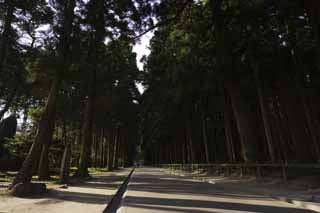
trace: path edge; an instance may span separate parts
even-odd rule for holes
[[[108,204],[106,208],[104,209],[103,213],[118,213],[120,208],[121,208],[123,198],[125,197],[127,191],[128,185],[130,181],[131,177],[135,170],[135,167],[133,167],[129,174],[120,186],[117,191],[114,195],[111,200]]]

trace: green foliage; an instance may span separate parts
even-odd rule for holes
[[[7,150],[7,151],[11,157],[12,158],[16,158],[23,159],[27,154],[30,148],[33,137],[27,134],[21,133],[22,134],[17,134],[14,138],[8,139],[6,141],[4,145],[5,150]]]

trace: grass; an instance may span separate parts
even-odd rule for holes
[[[8,183],[12,182],[17,173],[17,171],[7,171],[5,172],[0,172],[0,183]],[[55,171],[53,175],[51,175],[51,179],[46,181],[39,181],[37,176],[36,175],[32,177],[32,181],[35,182],[39,182],[49,184],[58,184],[59,178]],[[94,174],[97,175],[102,174],[107,172],[109,171],[105,168],[96,168],[92,167],[88,169],[90,174]],[[70,170],[70,176],[71,178],[76,171],[77,169],[77,167],[71,167]]]
[[[0,172],[0,184],[4,183],[6,185],[12,181],[16,174],[16,172]],[[0,197],[4,197],[8,196],[7,186],[6,188],[6,186],[2,187],[4,188],[0,187]]]
[[[17,172],[7,171],[9,172],[0,172],[0,182],[9,182],[13,181],[14,177],[16,176]]]
[[[91,167],[89,168],[88,169],[88,170],[90,174],[101,174],[109,171],[105,168],[99,168]],[[77,167],[71,167],[70,170],[70,176],[71,176],[77,171]]]
[[[92,167],[88,169],[90,174],[99,174],[104,173],[109,171],[105,168],[96,168]]]

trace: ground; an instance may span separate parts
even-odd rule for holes
[[[274,199],[266,192],[276,190],[285,194],[294,192],[288,191],[285,183],[279,183],[268,185],[249,179],[213,177],[204,181],[197,176],[197,179],[193,179],[196,174],[186,173],[181,176],[164,169],[144,167],[145,168],[136,168],[130,181],[119,211],[124,213],[165,212],[169,213],[176,212],[176,213],[183,212],[189,213],[193,212],[202,213],[247,213],[258,212],[265,213],[269,212],[274,213],[307,213],[314,212],[292,204]],[[55,184],[49,184],[50,192],[40,196],[27,199],[8,197],[4,196],[0,197],[0,213],[61,213],[68,212],[81,213],[102,212],[106,207],[120,185],[128,174],[131,169],[125,169],[114,172],[109,172],[101,171],[93,176],[93,178],[81,184],[70,185],[66,188]]]
[[[62,213],[66,212],[87,213],[93,213],[97,212],[101,213],[104,209],[109,201],[115,193],[117,189],[129,172],[127,169],[114,172],[102,172],[98,174],[94,174],[93,178],[81,184],[70,185],[66,188],[55,184],[50,184],[48,193],[31,198],[22,198],[8,197],[4,196],[0,197],[0,213],[7,213],[11,212],[18,213]],[[6,184],[2,183],[2,190]]]
[[[131,180],[120,211],[125,213],[162,212],[175,212],[220,213],[237,213],[241,212],[246,213],[258,212],[285,213],[305,213],[314,211],[304,209],[291,204],[273,199],[267,195],[249,190],[239,182],[233,182],[232,185],[230,181],[217,183],[210,183],[170,174],[160,169],[152,168],[140,168],[135,171]]]

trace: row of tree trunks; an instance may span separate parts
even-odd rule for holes
[[[225,144],[220,140],[221,130],[215,125],[213,120],[204,116],[204,112],[195,111],[195,105],[191,103],[183,113],[184,118],[180,126],[176,127],[176,133],[172,139],[163,138],[163,145],[154,149],[153,159],[154,163],[203,163],[214,162],[269,162],[294,161],[303,163],[308,162],[314,162],[319,159],[318,153],[319,145],[317,138],[319,117],[313,108],[318,105],[313,103],[310,97],[300,91],[302,89],[294,80],[278,78],[278,82],[281,87],[277,87],[278,84],[273,85],[265,85],[262,81],[260,76],[256,75],[254,83],[250,89],[242,86],[240,82],[230,82],[223,91],[223,97],[224,103],[222,109],[224,124],[224,134]],[[218,141],[217,145],[214,141]]]
[[[13,182],[11,188],[19,183],[27,183],[31,181],[32,176],[34,169],[34,164],[39,160],[42,150],[43,144],[51,140],[54,128],[54,124],[56,105],[57,94],[59,89],[60,82],[56,78],[52,85],[48,99],[43,113],[39,124],[39,128],[37,133],[36,138],[23,164]]]
[[[254,113],[248,100],[243,97],[245,92],[241,86],[239,82],[234,82],[227,85],[227,91],[230,97],[233,111],[234,113],[238,132],[242,146],[242,150],[245,162],[255,162],[259,160],[259,152],[258,143],[257,143],[260,139],[258,134],[257,126],[255,122],[256,117]]]
[[[10,187],[10,188],[14,187],[17,183],[27,183],[31,181],[33,171],[33,167],[37,160],[39,160],[41,153],[43,144],[48,142],[52,140],[52,136],[54,128],[57,100],[62,78],[62,73],[68,69],[68,55],[70,47],[69,46],[70,42],[69,41],[72,34],[74,14],[75,2],[74,0],[69,0],[65,2],[64,14],[63,29],[60,37],[59,46],[59,70],[56,71],[56,74],[51,86],[48,98],[39,124],[39,128],[34,142],[22,166]]]
[[[184,108],[181,126],[174,129],[175,134],[168,139],[166,138],[154,147],[153,163],[205,163],[221,161],[226,157],[228,162],[243,162],[254,163],[258,161],[267,162],[293,161],[302,163],[315,162],[320,159],[320,120],[318,95],[310,85],[319,83],[312,81],[313,77],[310,70],[306,69],[303,64],[298,64],[294,58],[299,56],[293,53],[279,54],[279,69],[276,75],[271,76],[267,66],[263,67],[260,63],[261,59],[253,59],[249,60],[250,67],[244,67],[241,74],[233,73],[229,75],[234,68],[234,61],[230,46],[232,38],[226,26],[223,6],[224,0],[209,0],[209,5],[212,11],[213,32],[216,42],[216,52],[215,59],[217,71],[225,77],[219,80],[220,94],[209,97],[219,103],[218,96],[222,96],[223,107],[215,112],[211,105],[202,102],[201,98],[192,96],[188,99],[189,103],[184,103]],[[315,40],[317,44],[317,58],[320,58],[320,4],[318,0],[305,0],[305,5],[311,19]],[[211,119],[222,114],[223,115],[224,137],[221,141],[221,128],[214,122],[219,122],[219,119]],[[201,104],[197,106],[191,99],[197,99]],[[194,108],[201,108],[200,112]],[[178,146],[180,151],[175,151]],[[245,56],[250,58],[249,54]]]

